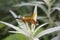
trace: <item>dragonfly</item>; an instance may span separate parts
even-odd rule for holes
[[[37,17],[37,6],[35,6],[34,11],[32,14],[33,15],[27,16],[26,16],[19,18],[15,18],[21,20],[25,23],[28,22],[35,24],[35,25],[38,24]]]

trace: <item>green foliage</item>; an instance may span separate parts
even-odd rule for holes
[[[41,28],[38,30],[37,31],[34,36],[35,36],[44,30],[45,29]]]
[[[0,23],[0,29],[2,29],[5,25]]]
[[[27,40],[29,39],[25,36],[21,34],[12,34],[3,39],[4,40]]]

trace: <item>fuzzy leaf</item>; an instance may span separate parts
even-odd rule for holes
[[[60,11],[60,7],[54,7],[52,8],[54,12],[55,9],[56,10]]]
[[[44,4],[44,2],[40,1],[29,1],[36,4]]]
[[[36,28],[36,29],[34,33],[35,33],[42,27],[48,24],[49,23],[45,23],[43,24]]]
[[[36,36],[34,37],[37,38],[38,38],[50,33],[57,31],[59,31],[60,30],[60,26],[57,26],[53,28],[50,28],[41,32]]]
[[[23,30],[28,31],[26,30],[26,26],[22,21],[21,23],[19,19],[16,19],[16,20],[18,24],[20,28],[21,26],[21,29],[25,29]],[[11,10],[8,11],[15,17],[13,18],[15,18],[19,17]],[[20,15],[19,16],[20,18]]]
[[[2,23],[8,26],[9,27],[10,27],[18,31],[21,30],[19,28],[11,24],[6,22],[0,21],[0,23]]]
[[[16,30],[16,32],[17,30],[19,34],[19,32],[29,37],[30,35],[26,32],[13,25],[6,22],[0,21],[0,23],[2,23],[8,26],[9,27],[10,27]],[[13,32],[15,31],[11,31],[9,32]]]
[[[38,38],[34,38],[34,40],[40,40]]]
[[[58,36],[51,39],[52,40],[59,40],[58,37]]]
[[[28,37],[31,35],[26,32],[20,31],[8,31],[11,33],[18,33],[19,34],[20,33]]]
[[[28,6],[35,6],[36,5],[40,8],[47,14],[47,10],[43,5],[35,3],[20,3],[22,4],[17,4],[12,7],[17,7]]]

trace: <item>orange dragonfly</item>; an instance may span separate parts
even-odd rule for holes
[[[37,18],[37,6],[35,6],[34,11],[31,16],[25,16],[20,18],[16,18],[16,19],[20,19],[23,20],[24,23],[29,22],[30,22],[36,25],[37,23],[38,25]]]

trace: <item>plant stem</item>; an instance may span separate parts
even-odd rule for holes
[[[34,40],[33,37],[34,39],[34,35],[33,34],[35,29],[35,25],[33,24],[31,24],[31,29],[30,36],[30,40]]]
[[[25,22],[26,26],[26,27],[29,33],[30,33],[30,37],[29,40],[35,40],[33,39],[34,37],[33,35],[34,31],[34,26],[36,25],[32,24],[31,26],[31,30],[30,27],[27,22],[26,24]]]
[[[26,24],[26,27],[29,33],[30,33],[30,29],[28,23],[24,23]]]
[[[33,40],[33,33],[31,31],[30,40]]]
[[[50,15],[51,13],[51,5],[49,3],[48,8],[48,14],[47,15],[50,23],[50,27],[54,26],[54,22],[51,17]]]

